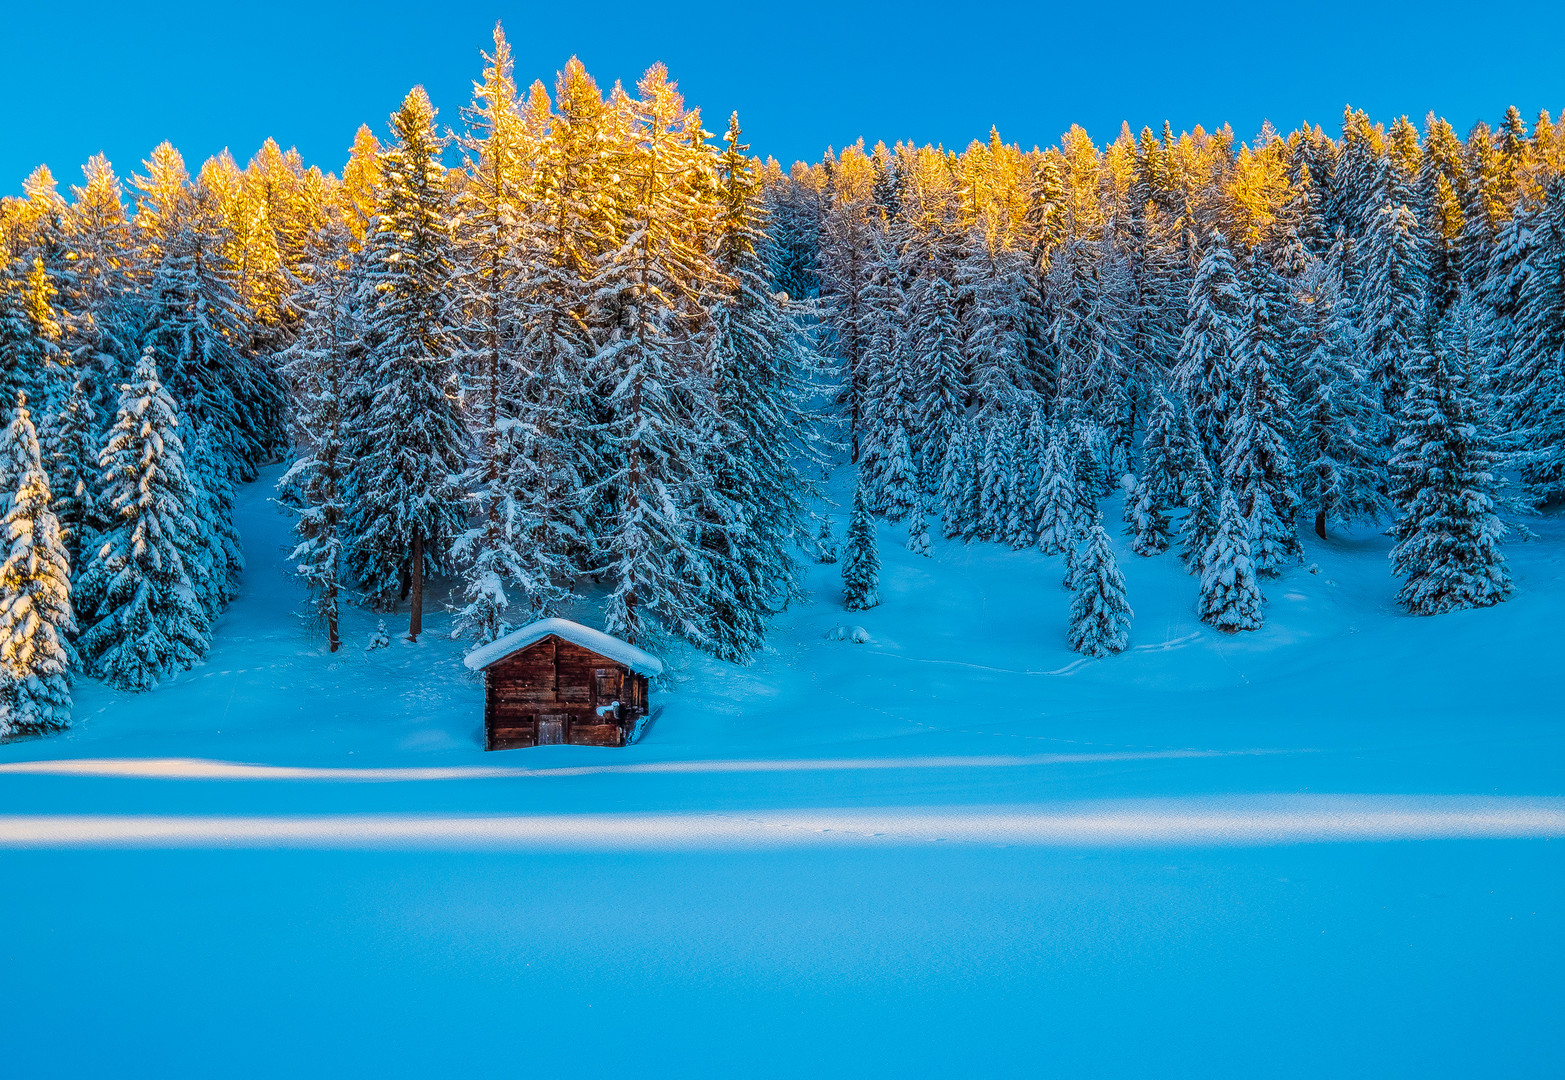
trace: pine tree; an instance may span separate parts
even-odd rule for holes
[[[1223,490],[1215,533],[1202,555],[1200,564],[1201,588],[1199,609],[1202,620],[1227,633],[1259,629],[1262,624],[1262,598],[1251,557],[1247,522],[1232,492]]]
[[[1144,474],[1139,477],[1126,499],[1124,516],[1128,534],[1132,536],[1131,549],[1139,555],[1152,556],[1167,550],[1171,541],[1171,526],[1165,507],[1149,476]]]
[[[79,574],[83,564],[83,553],[89,535],[102,524],[98,495],[97,461],[99,452],[97,441],[97,420],[85,381],[78,380],[62,411],[53,419],[45,433],[46,464],[50,479],[52,503],[73,572]]]
[[[829,514],[822,517],[820,529],[817,537],[815,549],[817,562],[824,564],[832,564],[838,562],[838,547],[833,531],[833,522]]]
[[[1361,305],[1368,378],[1378,389],[1385,415],[1395,424],[1410,368],[1415,362],[1418,338],[1424,333],[1424,297],[1427,286],[1427,258],[1415,214],[1393,195],[1378,211],[1362,249],[1365,266]]]
[[[109,526],[94,542],[92,554],[80,580],[81,614],[90,622],[79,643],[89,671],[120,689],[141,691],[200,660],[209,647],[210,619],[201,597],[199,577],[203,538],[188,508],[194,497],[185,463],[175,404],[160,381],[153,352],[148,348],[129,382],[122,385],[116,421],[99,458]]]
[[[926,518],[923,512],[919,511],[912,515],[909,528],[909,536],[906,545],[906,549],[915,554],[928,557],[932,554],[930,537]]]
[[[466,462],[465,434],[456,403],[452,357],[458,345],[449,327],[453,304],[452,247],[444,170],[438,157],[445,142],[434,131],[435,112],[422,87],[415,87],[391,121],[395,142],[385,153],[378,226],[370,243],[366,289],[374,300],[368,316],[369,403],[357,437],[366,452],[354,461],[351,481],[355,570],[378,607],[390,608],[401,595],[411,595],[410,641],[422,632],[423,581],[426,570],[441,571],[460,526],[459,504],[450,479],[460,474]]]
[[[844,548],[842,566],[844,605],[849,610],[863,610],[879,605],[879,560],[875,521],[868,507],[862,483],[855,485],[854,503]]]
[[[606,608],[606,630],[633,643],[649,638],[657,626],[667,631],[698,633],[699,597],[690,590],[686,569],[701,563],[679,500],[700,481],[699,453],[689,440],[699,429],[689,403],[702,395],[684,346],[684,323],[695,316],[689,304],[718,273],[693,226],[702,219],[693,199],[700,185],[712,180],[697,112],[689,112],[662,65],[656,65],[640,80],[640,100],[624,104],[637,139],[625,167],[627,242],[606,257],[599,270],[599,298],[613,316],[594,363],[609,389],[606,433],[615,454],[603,484],[614,516],[600,537],[614,586]]]
[[[1399,437],[1392,457],[1393,497],[1400,511],[1392,532],[1397,542],[1391,553],[1393,572],[1405,579],[1397,598],[1414,614],[1431,614],[1492,605],[1505,599],[1513,589],[1499,545],[1506,531],[1497,513],[1499,455],[1470,385],[1471,377],[1463,362],[1471,354],[1471,302],[1462,302],[1454,309],[1432,351],[1423,353],[1411,373]]]
[[[1201,440],[1201,445],[1209,457],[1218,457],[1226,440],[1229,418],[1237,403],[1238,389],[1235,380],[1236,354],[1241,345],[1245,312],[1245,299],[1236,266],[1222,234],[1213,231],[1210,236],[1189,295],[1188,316],[1173,374],[1175,383],[1187,402]]]
[[[1565,175],[1551,178],[1531,221],[1537,255],[1520,293],[1513,348],[1502,373],[1502,412],[1516,441],[1526,448],[1517,455],[1522,480],[1535,500],[1542,501],[1565,492]]]
[[[1301,554],[1296,529],[1299,498],[1293,486],[1291,407],[1285,388],[1275,379],[1264,349],[1252,341],[1242,350],[1236,375],[1241,389],[1236,409],[1230,414],[1230,425],[1222,470],[1225,486],[1232,492],[1249,523],[1251,554],[1256,570],[1263,575],[1276,575],[1284,563],[1298,560]],[[1259,316],[1252,310],[1252,322]]]
[[[977,519],[978,471],[977,455],[979,451],[972,422],[962,419],[954,428],[943,456],[941,483],[942,530],[947,538],[970,538]]]
[[[7,504],[2,524],[7,555],[0,567],[0,735],[57,730],[69,725],[71,708],[70,671],[76,660],[69,641],[76,631],[71,602],[71,568],[65,542],[51,506],[49,479],[42,467],[39,442],[23,397],[19,397],[9,425],[0,439],[0,488]]]
[[[1205,454],[1198,451],[1193,457],[1185,499],[1186,513],[1180,528],[1183,546],[1182,557],[1188,568],[1194,573],[1200,573],[1205,552],[1217,534],[1220,505],[1213,471]]]
[[[1072,582],[1072,599],[1069,644],[1076,651],[1095,658],[1121,652],[1127,647],[1132,613],[1126,598],[1125,582],[1109,544],[1108,536],[1100,521],[1096,521],[1086,531],[1084,549],[1075,560],[1075,572]]]
[[[1315,510],[1315,532],[1324,540],[1328,523],[1347,525],[1359,520],[1375,521],[1385,512],[1386,504],[1379,490],[1384,458],[1379,428],[1383,421],[1363,373],[1357,366],[1358,335],[1348,319],[1338,266],[1340,247],[1331,260],[1316,262],[1307,273],[1297,296],[1306,341],[1300,364],[1300,387],[1297,410],[1299,492],[1302,504]]]
[[[1079,503],[1072,467],[1066,456],[1063,433],[1057,427],[1049,437],[1041,469],[1035,505],[1038,525],[1038,548],[1046,555],[1066,553],[1075,540],[1075,524]]]
[[[278,484],[279,490],[296,492],[299,506],[295,532],[299,541],[288,558],[311,591],[313,611],[325,627],[329,652],[340,649],[339,602],[344,584],[349,460],[346,453],[345,407],[354,351],[362,347],[352,299],[352,285],[345,265],[351,258],[347,227],[339,223],[320,237],[318,262],[306,271],[311,275],[301,294],[302,317],[296,341],[285,354],[286,373],[292,385],[298,457]]]

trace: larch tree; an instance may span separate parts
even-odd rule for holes
[[[71,568],[65,542],[52,507],[49,479],[43,467],[38,439],[24,400],[19,398],[9,424],[0,439],[0,493],[7,503],[0,528],[5,554],[0,567],[0,735],[58,730],[70,724],[70,672],[76,660],[70,641],[76,630],[71,602]]]
[[[378,224],[370,243],[366,284],[372,303],[367,316],[369,403],[359,436],[365,452],[352,463],[353,526],[357,576],[378,606],[389,610],[402,595],[411,599],[408,639],[415,641],[422,631],[425,570],[442,571],[461,524],[460,503],[452,483],[466,465],[466,433],[458,407],[452,359],[459,345],[453,332],[453,253],[448,191],[440,155],[444,142],[434,128],[435,111],[422,87],[414,87],[390,121],[394,138],[384,155]]]

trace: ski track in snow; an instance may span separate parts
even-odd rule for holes
[[[279,816],[79,815],[0,815],[0,847],[23,847],[543,849],[560,850],[718,850],[854,844],[895,845],[938,843],[1049,847],[1110,847],[1268,846],[1285,844],[1486,839],[1550,839],[1565,836],[1565,798],[1552,797],[1304,795],[1242,798],[1183,798],[962,810],[934,809],[815,809],[724,813],[528,814],[483,816],[367,814]]]

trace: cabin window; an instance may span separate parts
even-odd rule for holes
[[[606,669],[600,668],[594,670],[594,685],[596,702],[601,705],[609,704],[620,699],[621,689],[621,673],[616,669]]]

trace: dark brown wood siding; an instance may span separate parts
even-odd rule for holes
[[[537,745],[540,719],[563,725],[563,742],[582,745],[621,746],[646,710],[647,680],[624,665],[552,635],[492,664],[485,672],[486,700],[486,749],[494,750]],[[597,710],[620,701],[619,716]]]

